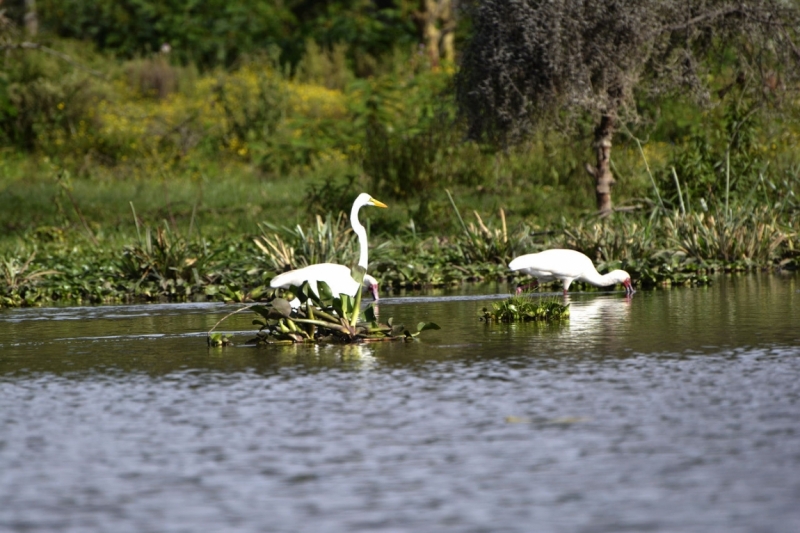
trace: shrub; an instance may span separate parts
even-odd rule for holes
[[[26,150],[42,149],[48,152],[58,152],[72,138],[83,132],[96,126],[92,111],[98,97],[95,85],[89,76],[54,58],[43,55],[35,51],[10,50],[6,59],[6,68],[0,75],[0,140],[4,143]]]
[[[152,58],[128,62],[126,70],[131,86],[135,88],[144,96],[156,97],[162,99],[178,90],[178,74],[176,69],[170,65],[165,56],[160,54]]]
[[[314,264],[329,262],[348,264],[355,262],[358,256],[358,242],[344,214],[340,212],[335,220],[329,214],[324,220],[318,215],[313,226],[308,230],[304,230],[299,224],[295,228],[281,227],[266,223],[262,224],[262,234],[255,239],[255,243],[276,271],[281,271],[298,268]]]

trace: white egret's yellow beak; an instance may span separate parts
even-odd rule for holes
[[[371,198],[370,201],[370,205],[376,206],[377,207],[385,208],[389,207],[385,204],[373,198]]]

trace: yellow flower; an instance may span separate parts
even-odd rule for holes
[[[57,104],[57,108],[60,110],[63,110],[65,108],[65,104],[62,102],[61,102]]]

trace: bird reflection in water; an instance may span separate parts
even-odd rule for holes
[[[581,335],[585,334],[594,336],[601,335],[605,336],[617,334],[625,327],[631,310],[632,297],[628,296],[624,298],[614,297],[597,297],[589,300],[581,298],[571,302],[571,298],[567,295],[564,300],[570,305],[569,328],[571,335]]]

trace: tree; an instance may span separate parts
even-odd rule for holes
[[[414,14],[419,25],[426,52],[433,68],[438,68],[442,57],[449,62],[455,61],[455,48],[454,43],[456,23],[454,0],[420,0],[421,9]]]
[[[635,92],[663,96],[678,90],[689,93],[699,100],[708,99],[707,67],[726,51],[735,50],[734,69],[741,76],[760,80],[764,98],[776,92],[765,88],[794,89],[800,70],[800,49],[796,44],[800,23],[796,0],[472,0],[467,9],[474,31],[464,47],[455,86],[460,115],[466,121],[470,137],[506,145],[521,140],[536,127],[573,123],[577,114],[590,114],[596,125],[594,132],[595,164],[585,166],[594,180],[598,212],[605,215],[612,211],[611,189],[615,181],[610,168],[612,140],[622,123],[637,118]]]

